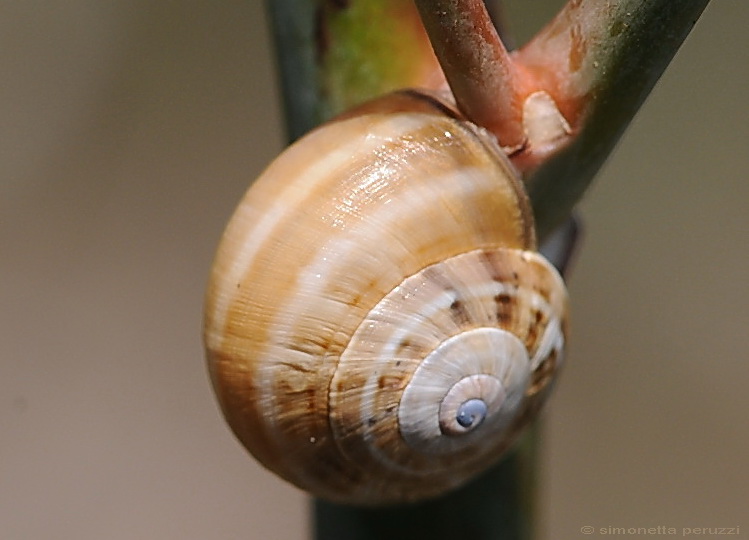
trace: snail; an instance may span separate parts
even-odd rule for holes
[[[498,460],[546,398],[563,359],[567,322],[567,295],[563,281],[552,265],[537,253],[532,213],[521,180],[493,136],[465,119],[447,97],[425,91],[403,90],[372,101],[310,132],[283,152],[250,187],[224,232],[211,273],[205,304],[204,340],[211,379],[223,413],[236,436],[264,466],[299,487],[327,500],[362,505],[384,505],[433,497],[461,485]]]

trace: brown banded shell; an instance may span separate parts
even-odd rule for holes
[[[325,499],[356,504],[384,504],[430,497],[460,485],[497,460],[543,400],[564,352],[567,295],[560,276],[535,250],[531,213],[521,184],[493,138],[429,95],[401,91],[311,132],[278,157],[247,192],[227,227],[217,253],[206,298],[204,336],[211,377],[222,409],[235,434],[261,463],[294,484]]]

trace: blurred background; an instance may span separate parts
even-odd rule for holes
[[[202,293],[220,231],[246,187],[284,144],[272,52],[262,3],[245,0],[206,2],[55,0],[4,3],[0,27],[0,529],[1,539],[269,539],[305,539],[308,525],[306,497],[259,468],[234,439],[218,412],[205,369],[200,338]],[[748,2],[714,0],[704,14],[581,205],[586,235],[570,283],[574,313],[572,343],[566,370],[545,414],[538,507],[540,539],[578,539],[581,527],[736,527],[748,534],[749,467],[749,391],[749,150]],[[562,2],[508,2],[520,39],[530,35]]]

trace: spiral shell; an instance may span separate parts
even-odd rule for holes
[[[564,353],[567,299],[563,282],[552,266],[536,252],[531,213],[523,188],[495,140],[435,97],[406,90],[367,105],[310,133],[275,160],[247,192],[225,231],[214,264],[206,300],[204,337],[211,376],[222,409],[235,434],[261,463],[296,485],[328,500],[367,505],[393,503],[433,496],[460,485],[497,460],[542,402]]]

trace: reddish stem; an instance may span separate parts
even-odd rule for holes
[[[512,151],[522,148],[526,140],[522,120],[521,84],[522,78],[496,31],[482,0],[415,0],[429,37],[459,107],[469,119],[494,133],[502,146]]]
[[[606,55],[617,42],[609,35],[615,26],[616,14],[628,0],[611,3],[601,3],[596,0],[569,0],[551,22],[545,27],[528,43],[513,54],[514,61],[523,68],[536,83],[537,87],[542,88],[553,96],[562,113],[572,125],[579,125],[584,107],[590,100],[590,92],[601,76],[600,64],[609,60]]]

